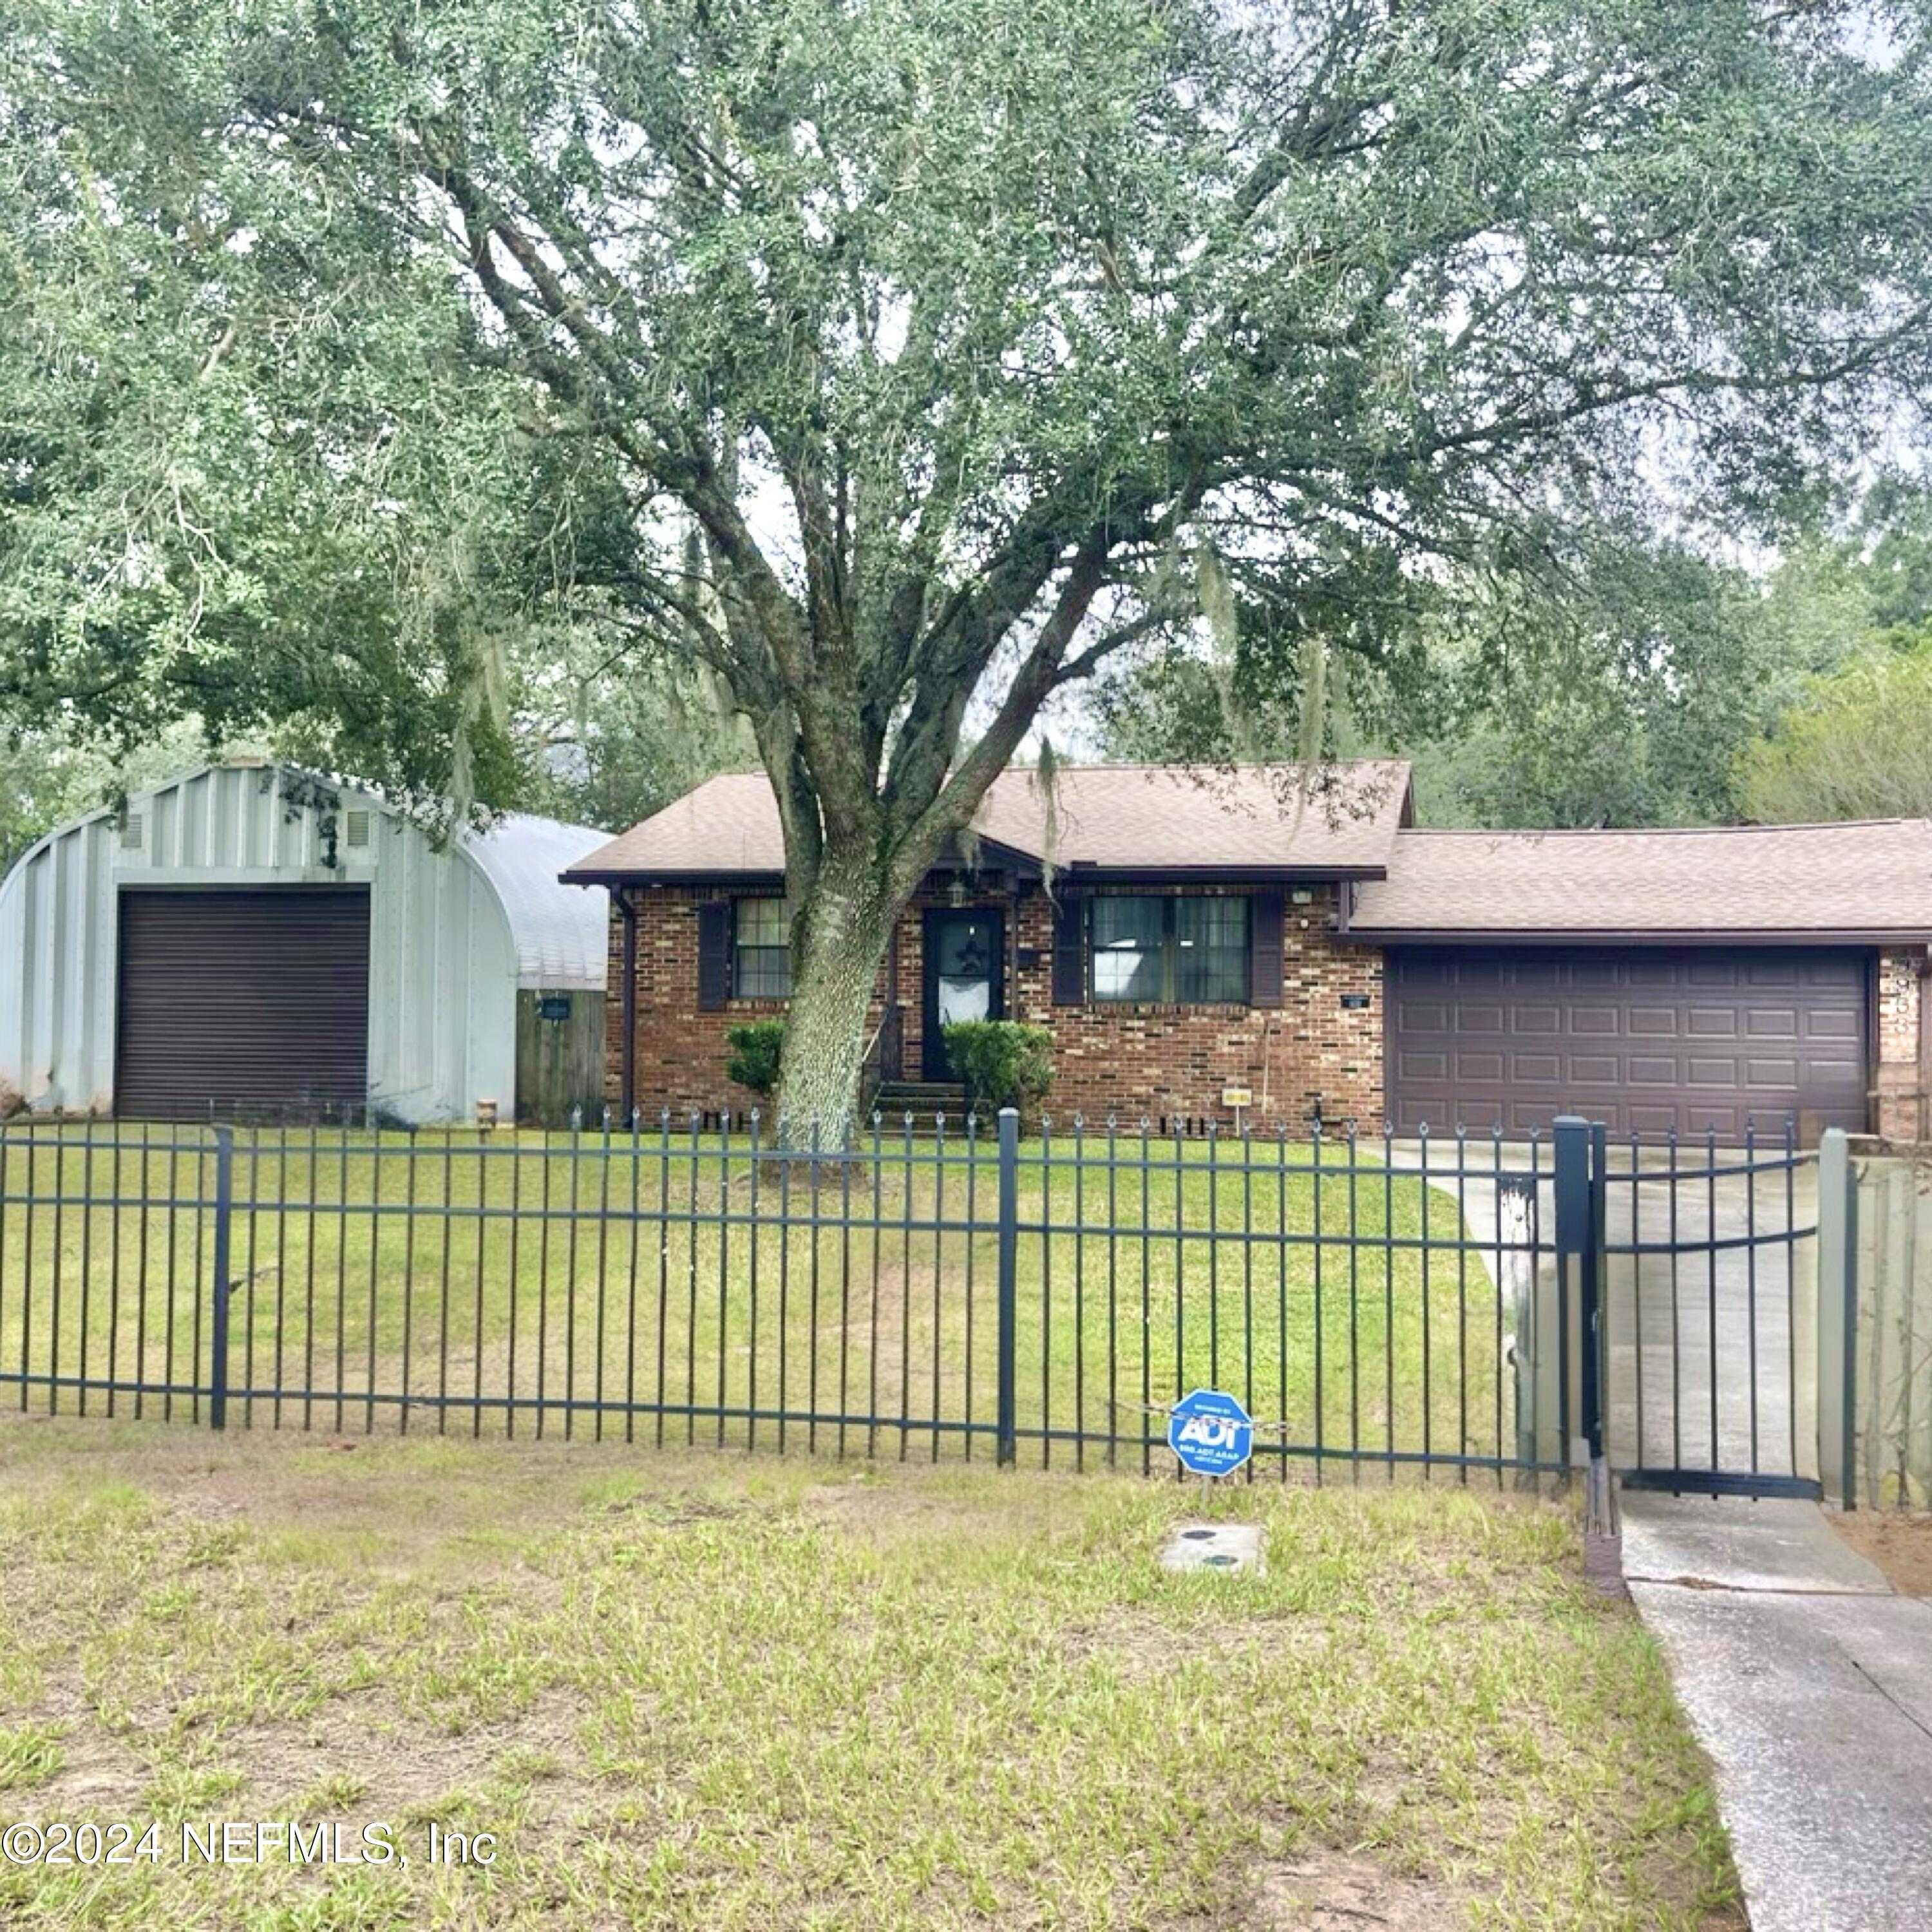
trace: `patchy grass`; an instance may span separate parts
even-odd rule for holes
[[[0,1864],[0,1921],[56,1927],[504,1927],[1256,1928],[1340,1926],[1732,1928],[1742,1924],[1709,1786],[1650,1642],[1630,1615],[1581,1587],[1574,1517],[1558,1506],[1448,1490],[1240,1488],[1210,1505],[1266,1524],[1265,1576],[1166,1575],[1152,1558],[1192,1492],[1142,1480],[637,1454],[611,1446],[373,1441],[346,1454],[294,1436],[224,1442],[124,1424],[7,1422],[0,1435],[0,1814],[16,1820],[175,1820],[226,1818],[387,1822],[410,1863],[330,1868],[157,1864],[38,1870]],[[490,1868],[433,1868],[424,1856],[428,1826],[499,1838]]]
[[[62,1756],[58,1741],[61,1732],[57,1727],[38,1724],[28,1724],[0,1730],[0,1792],[29,1790],[45,1784],[61,1768]]]
[[[880,1139],[856,1161],[824,1168],[746,1156],[744,1142],[680,1136],[242,1136],[235,1160],[231,1276],[238,1278],[230,1378],[240,1420],[313,1428],[646,1436],[653,1441],[812,1447],[938,1460],[989,1452],[996,1412],[997,1164],[987,1146]],[[1138,1136],[1028,1143],[1021,1165],[1017,1253],[1017,1421],[1046,1457],[1143,1457],[1162,1426],[1150,1412],[1198,1382],[1238,1389],[1291,1445],[1387,1456],[1391,1470],[1419,1456],[1508,1458],[1516,1446],[1504,1335],[1514,1327],[1449,1202],[1412,1176],[1291,1143],[1149,1142]],[[196,1416],[213,1336],[209,1300],[214,1163],[202,1136],[146,1149],[122,1129],[0,1133],[0,1377],[26,1370],[122,1386],[58,1390],[57,1407]]]

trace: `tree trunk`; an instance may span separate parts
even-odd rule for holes
[[[778,1099],[783,1144],[800,1150],[816,1144],[826,1150],[845,1147],[855,1126],[860,1079],[868,1034],[868,1009],[899,904],[868,868],[847,868],[828,862],[821,870],[795,935],[794,990],[787,1021]]]

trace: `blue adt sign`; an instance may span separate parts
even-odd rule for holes
[[[1252,1420],[1238,1399],[1222,1391],[1196,1388],[1184,1397],[1171,1412],[1167,1441],[1185,1470],[1192,1475],[1223,1477],[1240,1468],[1251,1456],[1253,1430]]]

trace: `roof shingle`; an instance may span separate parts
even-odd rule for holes
[[[1046,796],[1030,770],[1007,770],[989,788],[974,824],[982,837],[1063,868],[1160,871],[1204,868],[1365,876],[1382,871],[1408,799],[1408,766],[1402,761],[1360,761],[1318,768],[1304,794],[1293,766],[1256,766],[1223,770],[1160,766],[1077,766],[1063,769],[1054,783],[1057,828],[1048,842]],[[783,839],[775,799],[763,772],[718,776],[575,863],[569,876],[595,879],[776,875],[784,872]]]
[[[1600,831],[1497,832],[1403,830],[1395,838],[1386,877],[1356,888],[1348,930],[1362,938],[1630,937],[1922,936],[1932,933],[1932,822],[1898,820],[1811,826]]]

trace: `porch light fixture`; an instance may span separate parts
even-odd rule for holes
[[[967,902],[968,892],[964,877],[956,874],[948,888],[950,904],[955,909],[964,908]]]

